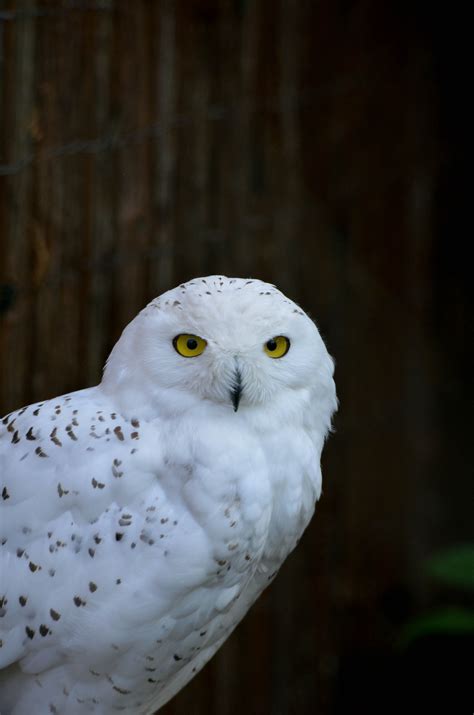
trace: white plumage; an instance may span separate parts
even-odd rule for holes
[[[137,715],[154,712],[186,684],[213,655],[275,575],[308,524],[321,490],[320,455],[336,404],[332,361],[314,324],[300,308],[271,285],[258,281],[213,276],[185,283],[151,302],[127,327],[111,353],[100,385],[23,408],[0,422],[0,710],[3,715],[110,713],[121,711]]]

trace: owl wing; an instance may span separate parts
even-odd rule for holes
[[[159,678],[169,682],[202,650],[204,663],[238,621],[227,615],[231,604],[252,578],[265,538],[264,530],[247,542],[245,519],[238,525],[231,508],[237,504],[235,481],[231,479],[226,493],[216,497],[193,489],[193,507],[188,509],[185,495],[190,476],[192,454],[179,465],[169,463],[166,444],[176,446],[176,436],[163,434],[153,425],[119,415],[98,387],[23,408],[5,417],[0,424],[0,560],[0,669],[20,661],[22,674],[40,674],[71,662],[83,666],[91,680],[106,672],[116,688],[126,690],[145,666],[151,684]],[[207,513],[209,529],[201,528]],[[182,493],[176,494],[176,484],[182,485]]]

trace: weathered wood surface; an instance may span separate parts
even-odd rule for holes
[[[450,358],[433,318],[443,268],[434,270],[440,255],[435,228],[441,140],[435,119],[438,103],[433,50],[415,15],[377,2],[352,3],[277,1],[71,0],[3,1],[0,17],[0,411],[97,382],[106,356],[123,327],[152,296],[192,276],[219,273],[260,277],[274,282],[314,314],[336,360],[341,411],[324,459],[325,487],[317,517],[279,578],[211,664],[165,711],[168,715],[331,713],[340,665],[347,653],[387,651],[396,627],[387,604],[400,588],[418,601],[420,559],[443,538],[442,480],[438,465],[448,463],[449,440],[443,440],[439,385]]]

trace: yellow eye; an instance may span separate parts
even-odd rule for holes
[[[192,334],[180,334],[173,339],[173,345],[176,351],[183,357],[195,357],[201,355],[207,346],[207,342],[200,337]]]
[[[287,337],[283,336],[276,336],[266,342],[264,346],[264,350],[269,357],[274,358],[280,358],[287,354],[290,347],[290,341]]]

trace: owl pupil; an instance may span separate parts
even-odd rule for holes
[[[189,338],[186,344],[188,349],[191,350],[195,350],[198,346],[198,345],[197,341],[193,338]]]
[[[273,339],[272,339],[267,342],[267,347],[269,351],[273,351],[277,348],[277,344],[275,340]]]

